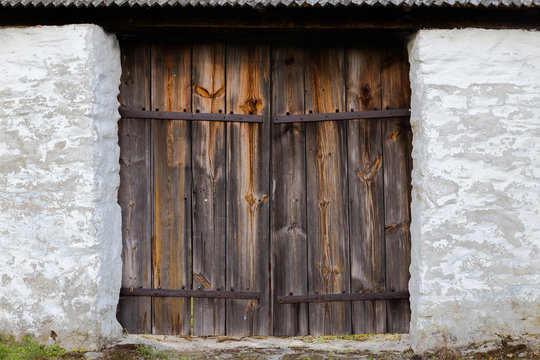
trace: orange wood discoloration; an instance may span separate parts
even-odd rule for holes
[[[195,93],[200,96],[205,98],[214,99],[218,98],[224,95],[225,91],[223,87],[211,93],[209,91],[202,87],[198,85],[194,85],[193,88]]]
[[[212,287],[208,280],[201,274],[193,273],[194,278],[195,278],[207,289],[211,289]]]
[[[222,291],[225,287],[226,258],[225,253],[226,184],[225,177],[226,149],[225,124],[217,122],[193,122],[192,127],[193,191],[193,260],[194,284],[204,278],[203,287]],[[193,109],[205,113],[226,113],[225,92],[225,45],[221,43],[194,44],[192,51],[192,80],[193,88],[192,97]],[[193,299],[193,329],[195,335],[225,335],[225,300],[211,299]]]
[[[307,208],[310,268],[310,292],[329,293],[349,292],[349,271],[343,271],[349,268],[349,257],[348,216],[344,215],[348,213],[347,187],[347,159],[345,123],[327,122],[306,124],[307,170]],[[344,52],[342,48],[324,49],[313,48],[307,59],[305,85],[305,111],[316,113],[345,111]],[[310,320],[310,332],[314,334],[348,334],[351,330],[350,313],[350,304],[346,303],[309,304]]]
[[[189,258],[191,250],[191,142],[190,126],[188,122],[177,120],[152,122],[154,139],[154,236],[153,259],[153,284],[154,288],[178,289],[190,287],[192,277]],[[155,43],[152,49],[152,106],[154,110],[173,111],[191,110],[191,60],[191,46]],[[181,298],[153,298],[153,332],[163,334],[190,334],[190,300]]]
[[[268,278],[266,249],[269,240],[267,235],[269,215],[269,206],[264,200],[268,195],[268,152],[268,135],[263,135],[269,131],[268,115],[269,87],[269,48],[265,46],[244,46],[231,46],[227,48],[227,85],[226,89],[227,107],[230,112],[241,114],[256,114],[265,115],[263,124],[233,123],[227,125],[227,169],[227,193],[228,213],[227,246],[228,262],[232,264],[227,277],[227,286],[243,290],[258,290],[267,294],[269,289],[264,285]],[[268,298],[260,302],[227,300],[227,332],[233,334],[262,334],[269,333],[268,319],[269,315]]]

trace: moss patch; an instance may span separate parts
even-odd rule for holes
[[[61,357],[61,356],[65,354],[65,350],[57,345],[51,345],[47,346],[39,344],[29,336],[25,336],[20,342],[11,337],[0,337],[0,360],[41,360]]]

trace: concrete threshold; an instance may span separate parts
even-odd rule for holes
[[[161,352],[185,354],[186,358],[252,359],[284,359],[315,358],[354,359],[386,358],[391,359],[400,358],[410,350],[410,338],[408,334],[378,334],[373,335],[319,336],[293,337],[226,337],[186,337],[162,335],[126,335],[119,341],[118,345],[135,345],[140,344],[153,347]]]

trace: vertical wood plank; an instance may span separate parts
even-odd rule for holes
[[[226,172],[227,186],[227,273],[226,277],[227,287],[231,289],[261,291],[260,301],[252,300],[227,300],[226,313],[226,333],[230,335],[266,335],[270,334],[269,279],[269,175],[270,126],[269,119],[270,52],[268,46],[258,45],[231,45],[227,47],[226,86],[227,109],[235,113],[264,115],[264,124],[233,123],[227,124],[227,168]]]
[[[303,123],[272,125],[273,144],[272,149],[272,193],[271,200],[272,282],[273,336],[296,336],[308,334],[308,304],[277,304],[276,297],[291,294],[300,295],[307,294],[307,231],[306,208],[305,133]],[[304,113],[304,60],[303,51],[297,47],[280,47],[273,49],[272,74],[273,93],[273,115],[298,114]]]
[[[410,255],[410,181],[411,159],[410,150],[411,132],[408,118],[392,118],[385,121],[383,129],[384,196],[385,200],[385,232],[386,254],[386,279],[387,289],[391,291],[408,290]],[[384,108],[400,108],[409,107],[410,101],[410,86],[409,88],[407,54],[402,45],[396,45],[384,51],[381,68],[382,103]],[[392,300],[387,302],[387,322],[388,332],[408,333],[410,318],[410,308],[408,300]]]
[[[154,202],[155,210],[154,221],[155,231],[153,249],[153,288],[173,289],[190,288],[192,275],[191,268],[191,160],[190,124],[186,120],[153,121],[154,149]],[[191,55],[190,46],[167,44],[152,44],[152,102],[153,110],[174,111],[191,111]],[[190,298],[163,298],[155,297],[153,301],[153,331],[157,334],[189,334],[191,326]]]
[[[350,291],[349,236],[348,211],[346,123],[335,122],[321,122],[306,124],[306,153],[307,183],[308,253],[309,293],[341,293]],[[344,54],[343,48],[314,48],[309,51],[305,79],[305,110],[317,113],[345,111]],[[313,303],[309,305],[309,325],[311,334],[347,334],[351,332],[351,303],[343,303]]]
[[[225,290],[225,241],[226,193],[225,170],[226,151],[225,144],[225,124],[220,122],[197,121],[192,124],[193,200],[193,289]],[[192,59],[192,99],[193,109],[202,113],[214,113],[225,112],[225,44],[199,44],[193,46]],[[225,300],[221,299],[193,299],[193,328],[195,335],[225,335]]]
[[[152,226],[151,181],[150,122],[146,120],[122,118],[119,123],[120,167],[120,176],[119,201],[122,211],[122,233],[123,243],[122,258],[123,262],[122,277],[122,287],[132,288],[151,288],[151,246]],[[149,55],[149,46],[145,43],[122,43],[121,49],[122,65],[122,74],[120,90],[120,105],[140,110],[149,109],[150,103],[149,74],[150,70]],[[151,299],[147,297],[120,298],[118,320],[128,333],[151,333]]]
[[[375,119],[359,119],[348,121],[348,166],[349,190],[351,266],[351,292],[374,291],[385,291],[384,207],[382,149],[381,129],[383,120]],[[375,48],[352,48],[347,50],[347,107],[356,111],[363,111],[381,109],[380,74],[380,50]],[[386,333],[386,301],[358,301],[352,303],[352,319],[353,333]]]

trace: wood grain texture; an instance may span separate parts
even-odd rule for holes
[[[271,202],[272,284],[273,336],[299,336],[308,334],[308,304],[277,304],[277,296],[307,294],[307,239],[305,149],[305,133],[303,124],[295,123],[272,126],[272,191]],[[296,47],[273,48],[272,70],[273,98],[273,115],[300,114],[304,112],[304,51]]]
[[[382,148],[381,132],[383,119],[348,120],[348,166],[350,226],[351,270],[351,292],[374,291],[385,291],[384,206]],[[356,48],[347,50],[347,106],[349,110],[361,111],[381,109],[380,74],[380,50],[375,48]],[[352,324],[354,333],[386,333],[386,300],[358,301],[352,303]]]
[[[338,293],[350,291],[349,237],[348,210],[346,124],[342,122],[330,122],[306,123],[306,157],[307,179],[308,257],[309,293]],[[307,64],[305,71],[305,110],[317,113],[345,111],[344,54],[343,48],[315,48],[308,51]],[[309,305],[309,325],[311,334],[347,334],[351,332],[351,303],[318,303]]]
[[[123,262],[122,275],[122,287],[145,288],[151,287],[151,247],[152,225],[151,180],[151,153],[150,122],[140,119],[121,119],[119,123],[120,169],[120,186],[118,195],[122,213],[122,235],[123,243],[122,258]],[[124,42],[121,48],[122,67],[121,90],[120,101],[121,105],[139,109],[149,109],[149,80],[150,76],[149,47],[145,42],[132,43]],[[118,319],[126,331],[130,333],[151,333],[151,297],[139,297],[137,298],[120,298]]]
[[[201,43],[191,44],[122,42],[122,79],[120,100],[123,106],[135,109],[212,113],[263,114],[263,124],[167,120],[122,119],[118,130],[121,150],[121,186],[119,192],[123,223],[123,288],[198,289],[260,291],[260,300],[193,299],[193,333],[197,335],[313,335],[408,331],[410,316],[408,300],[388,300],[301,304],[277,304],[277,296],[408,290],[410,251],[410,209],[411,133],[408,118],[332,121],[313,123],[271,125],[271,118],[276,115],[409,107],[408,65],[405,50],[396,43],[384,44],[384,48],[366,44],[359,48],[278,46],[271,53],[268,45]],[[190,299],[135,297],[121,300],[118,318],[129,333],[190,334]]]
[[[193,289],[225,290],[226,259],[225,254],[226,195],[225,166],[226,157],[225,134],[225,124],[220,122],[195,121],[192,125],[193,202]],[[192,52],[192,99],[193,109],[202,113],[216,113],[225,112],[225,44],[194,44]],[[193,329],[195,335],[225,335],[225,299],[207,299],[193,298]]]
[[[270,55],[269,46],[259,45],[231,45],[227,47],[226,87],[227,109],[235,113],[264,115],[264,124],[235,123],[227,124],[227,168],[226,172],[227,186],[227,288],[257,291],[261,292],[261,301],[249,300],[228,300],[226,314],[226,333],[230,335],[269,335],[271,327],[269,299],[269,186],[270,112]]]
[[[191,135],[189,122],[177,120],[153,121],[154,155],[154,203],[155,209],[154,220],[155,232],[153,246],[153,288],[173,289],[190,288],[192,279],[191,262]],[[154,43],[152,47],[152,106],[154,111],[191,111],[191,57],[190,46],[162,43]],[[153,333],[158,334],[172,334],[189,335],[191,326],[191,306],[189,298],[153,298]]]
[[[385,121],[383,129],[384,196],[385,202],[386,283],[388,291],[408,290],[410,255],[410,209],[411,133],[408,118],[390,118]],[[409,107],[410,101],[410,90],[408,76],[408,65],[406,51],[402,46],[396,45],[385,50],[382,57],[381,70],[382,106],[390,108],[400,108]],[[408,300],[392,300],[387,302],[387,332],[408,332],[410,320],[410,308]]]

